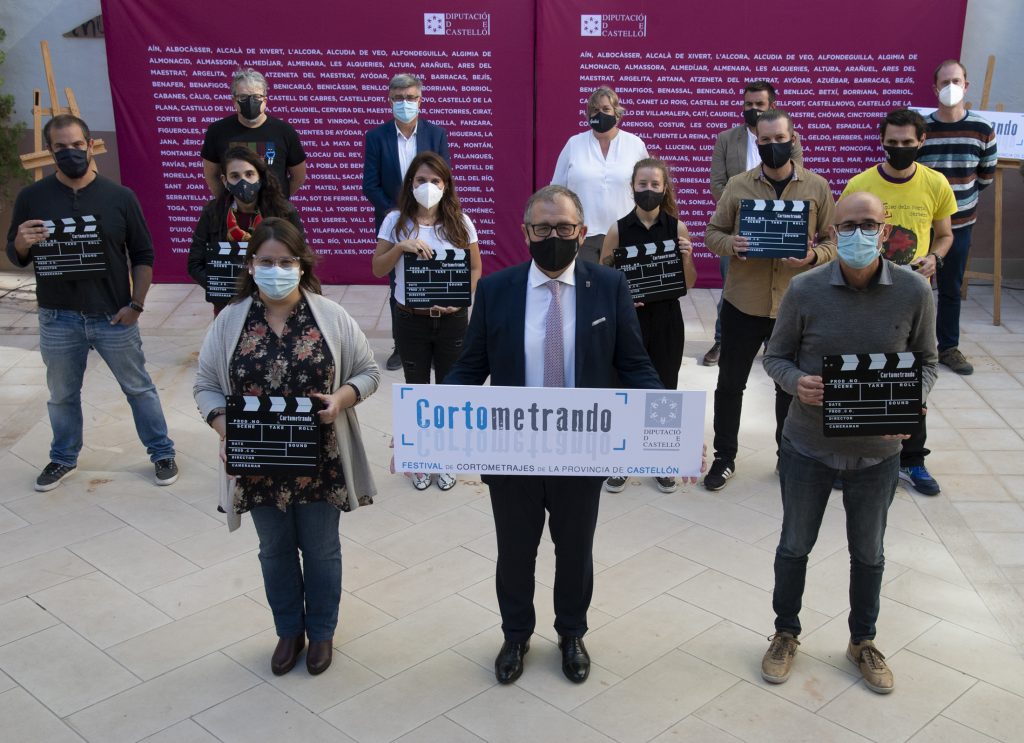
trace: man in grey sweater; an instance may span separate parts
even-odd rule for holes
[[[776,631],[762,662],[762,678],[774,684],[788,680],[801,629],[799,619],[808,555],[814,545],[835,477],[842,477],[851,567],[848,659],[858,666],[868,688],[883,694],[893,690],[893,677],[874,641],[884,563],[883,540],[888,512],[898,480],[901,440],[907,436],[823,437],[823,355],[921,352],[924,399],[935,381],[937,358],[933,298],[927,282],[917,273],[880,258],[881,247],[890,232],[882,202],[870,192],[857,192],[844,197],[837,205],[832,231],[838,242],[838,260],[794,278],[783,300],[763,363],[768,375],[794,398],[782,434],[780,477],[784,515],[779,545],[776,551],[773,603]]]

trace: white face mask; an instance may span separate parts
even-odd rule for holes
[[[938,95],[939,100],[943,105],[951,107],[957,105],[963,100],[965,92],[964,88],[954,83],[950,83],[941,90]]]
[[[419,204],[426,209],[430,209],[439,203],[443,195],[443,190],[432,183],[423,183],[413,189],[413,193],[414,197]]]
[[[255,283],[264,294],[274,300],[281,300],[288,296],[299,285],[301,273],[298,268],[288,269],[278,266],[265,267],[256,266],[253,275]]]

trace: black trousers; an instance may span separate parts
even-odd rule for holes
[[[434,369],[436,383],[441,382],[461,353],[465,334],[468,324],[468,311],[464,308],[453,314],[434,317],[413,314],[400,308],[395,308],[396,346],[401,358],[406,383],[430,383],[430,370]]]
[[[507,476],[487,476],[486,481],[489,487],[497,538],[498,554],[496,574],[496,591],[502,619],[502,628],[506,641],[526,641],[535,629],[534,593],[536,556],[547,512],[549,530],[556,552],[554,588],[555,629],[561,636],[582,637],[587,631],[587,613],[593,593],[593,567],[592,550],[603,478],[587,477]]]
[[[715,458],[734,462],[738,449],[738,437],[742,408],[743,395],[752,365],[759,349],[771,335],[775,322],[773,318],[748,315],[738,310],[727,301],[723,301],[721,313],[722,333],[718,381],[715,393],[714,408],[714,440]],[[775,402],[776,434],[777,447],[781,446],[781,435],[792,397],[775,384],[776,397]]]
[[[664,300],[650,303],[636,309],[644,346],[663,385],[667,389],[674,390],[678,388],[678,376],[682,361],[685,336],[684,322],[678,300]]]

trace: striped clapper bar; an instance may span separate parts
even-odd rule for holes
[[[822,376],[824,385],[823,422],[825,436],[867,436],[901,434],[912,434],[919,431],[922,423],[922,395],[921,354],[917,352],[830,355],[823,357]]]
[[[675,299],[686,294],[686,288],[683,264],[678,251],[676,240],[671,239],[660,242],[653,242],[632,246],[620,246],[613,251],[614,265],[625,273],[634,302],[650,302],[660,300]]]
[[[265,475],[269,474],[312,475],[317,473],[320,450],[320,432],[318,412],[323,407],[319,400],[310,397],[254,396],[229,395],[226,402],[227,435],[226,448],[228,473],[234,475]]]
[[[106,277],[108,270],[107,258],[103,246],[97,218],[91,215],[42,221],[50,234],[49,238],[33,246],[31,252],[37,279],[51,279],[80,280]]]
[[[226,303],[237,293],[238,278],[243,271],[247,253],[247,242],[220,241],[220,242],[208,244],[206,250],[207,285],[206,290],[206,298],[207,302]]]
[[[405,305],[414,308],[429,308],[436,305],[444,307],[449,306],[458,307],[469,306],[471,302],[471,292],[469,250],[456,248],[436,249],[432,259],[419,258],[409,253],[404,253]]]
[[[747,258],[783,258],[787,257],[802,258],[806,256],[809,227],[809,207],[806,201],[741,199],[740,206],[739,235],[749,239],[749,246],[746,254]]]

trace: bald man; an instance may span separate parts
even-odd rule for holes
[[[888,512],[898,480],[902,436],[864,436],[824,438],[822,417],[823,387],[821,374],[824,355],[911,352],[922,353],[923,400],[935,381],[937,358],[933,299],[927,280],[912,270],[881,258],[882,246],[890,231],[882,201],[872,193],[857,191],[839,200],[830,233],[837,242],[838,260],[794,277],[782,302],[763,363],[771,378],[794,398],[783,429],[780,464],[780,482],[784,512],[782,529],[774,563],[775,581],[773,597],[776,631],[762,662],[762,678],[771,683],[783,683],[789,678],[801,628],[799,617],[808,556],[815,543],[835,478],[842,479],[851,567],[848,659],[858,666],[868,688],[882,694],[893,691],[893,675],[874,642],[884,564],[883,540]]]

